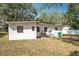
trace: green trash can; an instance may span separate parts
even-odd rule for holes
[[[58,39],[61,39],[62,37],[62,32],[58,32]]]

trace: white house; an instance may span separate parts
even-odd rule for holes
[[[67,25],[64,25],[64,26],[56,24],[57,25],[53,25],[52,32],[56,38],[57,36],[58,38],[58,32],[62,32],[62,35],[79,35],[79,30],[75,30],[71,27]]]
[[[66,34],[67,36],[67,34],[72,35],[79,35],[79,28],[78,30],[74,30],[72,27],[68,26],[64,26],[62,29],[62,34]]]
[[[27,39],[25,40],[30,39],[35,39],[39,37],[46,37],[50,36],[50,30],[54,35],[56,37],[58,37],[58,32],[62,32],[62,34],[73,34],[71,35],[75,34],[79,35],[79,30],[72,30],[71,27],[67,26],[62,27],[61,25],[53,25],[42,23],[41,23],[38,21],[8,21],[10,22],[6,22],[9,26],[8,25],[8,30],[9,34],[8,32],[9,36],[9,40],[20,40]]]
[[[51,27],[49,24],[41,23],[38,21],[8,21],[10,22],[5,22],[9,25],[8,28],[9,36],[9,40],[20,40],[27,39],[25,40],[30,39],[35,39],[42,36],[47,36],[45,37],[49,36],[49,31]]]

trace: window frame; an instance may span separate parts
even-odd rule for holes
[[[58,27],[55,27],[56,32],[58,29]]]
[[[23,33],[23,26],[17,26],[17,33]]]
[[[37,32],[40,32],[40,27],[37,27]]]
[[[47,32],[48,28],[49,27],[44,27],[44,32]]]
[[[35,31],[35,26],[32,26],[32,31]]]

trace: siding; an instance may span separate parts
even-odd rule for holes
[[[79,35],[79,30],[69,30],[69,27],[63,27],[62,34],[66,34],[75,35]]]
[[[9,40],[20,40],[27,39],[25,40],[30,39],[36,39],[37,38],[36,33],[36,24],[34,23],[29,23],[31,24],[27,23],[16,23],[14,24],[9,24]],[[17,26],[23,26],[24,27],[23,32],[24,33],[17,33]],[[32,31],[32,26],[35,26],[35,31]]]

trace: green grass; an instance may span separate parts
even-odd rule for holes
[[[58,40],[50,38],[41,38],[33,40],[13,40],[15,41],[8,40],[8,35],[2,35],[4,36],[0,37],[0,55],[4,55],[5,57],[5,55],[10,56],[15,56],[13,55],[17,56],[15,55],[19,56],[17,55],[24,56],[22,55],[36,56],[61,56],[70,55],[75,51],[79,51],[79,46],[76,46],[71,43],[62,42],[62,40]]]
[[[0,32],[0,38],[6,35],[8,34],[5,32]]]

